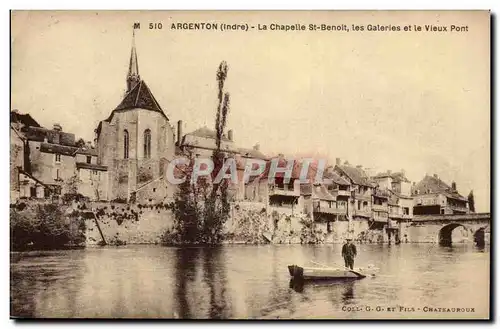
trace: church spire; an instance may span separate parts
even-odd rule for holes
[[[128,92],[134,88],[140,81],[139,71],[138,66],[137,54],[135,44],[135,28],[133,31],[132,46],[130,58],[129,68],[127,78],[127,92]]]

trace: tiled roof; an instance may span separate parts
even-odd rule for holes
[[[41,127],[39,123],[35,120],[32,118],[30,114],[22,114],[14,111],[10,111],[10,119],[11,123],[19,122],[25,125],[26,126],[37,127]]]
[[[304,164],[300,161],[295,160],[293,164],[291,178],[295,179],[299,179]],[[316,173],[316,166],[313,164],[309,164],[307,175],[304,177],[312,181],[315,179]],[[290,160],[283,158],[278,158],[277,168],[278,170],[286,168],[287,164]],[[267,178],[271,170],[272,159],[266,162],[266,168],[262,176]],[[285,172],[276,172],[275,178],[280,178],[285,177]]]
[[[268,157],[261,152],[261,151],[253,149],[242,148],[238,148],[238,152],[244,157],[251,158],[266,160]]]
[[[145,81],[142,80],[134,86],[125,96],[121,102],[105,121],[110,122],[115,111],[124,111],[138,108],[145,109],[160,113],[166,117],[165,113],[163,111],[150,90]]]
[[[396,172],[392,173],[386,172],[382,172],[384,173],[379,173],[373,177],[376,178],[383,178],[390,177],[396,182],[410,182],[406,177],[404,173],[402,172]]]
[[[187,134],[188,135],[190,135],[198,137],[208,138],[212,139],[216,139],[216,133],[215,131],[210,129],[206,126],[204,126],[192,132]],[[224,134],[221,139],[225,141],[230,141]]]
[[[347,186],[350,185],[349,181],[348,181],[340,176],[339,174],[333,171],[325,171],[323,177],[324,175],[324,179],[329,179],[333,181],[335,183],[339,185]]]
[[[55,153],[69,156],[73,156],[75,155],[78,148],[74,147],[48,143],[41,143],[40,146],[40,150],[41,152],[50,153]]]
[[[75,134],[52,130],[40,127],[25,127],[21,130],[25,135],[28,140],[35,141],[44,142],[45,138],[47,138],[47,142],[49,143],[65,145],[66,146],[75,146]],[[59,142],[57,143],[57,138],[59,138]]]
[[[95,164],[91,164],[84,162],[78,162],[77,161],[76,166],[78,169],[86,169],[103,171],[107,171],[107,167],[105,166]]]
[[[349,177],[354,184],[366,186],[373,187],[373,184],[369,181],[368,177],[364,171],[360,168],[355,167],[348,165],[339,165],[334,168],[337,168],[342,172],[348,177]]]
[[[334,196],[329,193],[327,189],[324,185],[320,184],[321,185],[315,185],[312,190],[313,190],[313,198],[316,198],[322,200],[335,201],[336,199]]]
[[[97,149],[94,148],[82,147],[75,152],[78,154],[89,155],[93,156],[97,156]]]
[[[414,195],[418,189],[419,194],[441,193],[445,195],[450,198],[459,199],[457,200],[467,201],[467,199],[461,195],[456,191],[453,191],[451,187],[444,182],[440,178],[433,176],[427,175],[411,189]]]
[[[19,169],[19,173],[20,173],[31,179],[40,184],[46,188],[52,190],[52,189],[49,185],[44,183],[29,173],[25,171],[20,168]]]

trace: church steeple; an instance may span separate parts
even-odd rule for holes
[[[135,28],[133,31],[132,46],[130,58],[129,68],[127,78],[127,92],[131,91],[140,81],[140,77],[139,73],[137,55],[135,44]]]

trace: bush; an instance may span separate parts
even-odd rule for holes
[[[58,204],[45,204],[41,205],[26,206],[22,211],[12,208],[10,212],[10,226],[11,250],[38,249],[55,249],[62,248],[69,245],[82,245],[85,241],[85,224],[83,219],[64,215],[63,211]]]
[[[62,200],[64,203],[68,203],[74,201],[80,202],[81,201],[88,201],[88,198],[79,193],[67,193],[62,196]]]

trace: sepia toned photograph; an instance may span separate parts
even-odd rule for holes
[[[10,318],[15,319],[334,320],[491,320],[491,59],[491,12],[483,11],[43,11],[14,10],[10,12]]]

